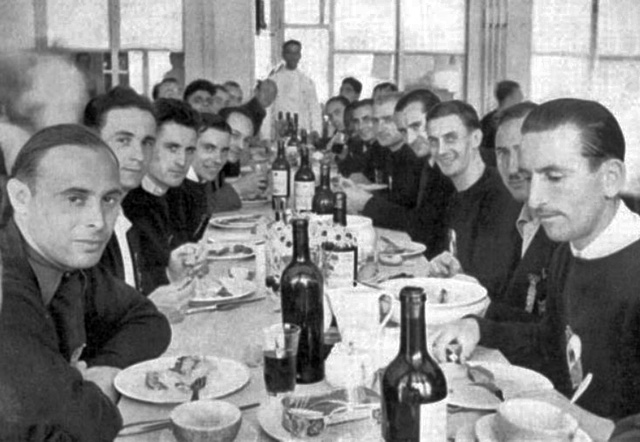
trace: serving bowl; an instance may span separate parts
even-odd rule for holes
[[[234,441],[240,429],[242,418],[239,408],[225,401],[202,400],[189,402],[180,405],[173,410],[170,415],[172,432],[179,442],[230,442]]]

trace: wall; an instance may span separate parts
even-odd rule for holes
[[[4,51],[8,51],[20,49],[31,49],[35,47],[34,5],[32,1],[28,0],[21,0],[17,1],[11,0],[0,1],[0,17],[2,17],[0,28],[0,50]]]
[[[218,83],[233,79],[240,84],[246,96],[248,96],[254,83],[254,60],[255,12],[253,0],[184,0],[185,10],[185,62],[187,82],[197,78],[205,78]]]

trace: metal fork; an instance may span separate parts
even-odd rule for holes
[[[198,378],[189,386],[192,391],[191,401],[195,401],[199,400],[199,392],[206,386],[207,378],[208,377],[204,376]]]

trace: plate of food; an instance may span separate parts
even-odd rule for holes
[[[211,219],[210,224],[217,228],[226,229],[251,229],[257,226],[263,215],[259,214],[248,214],[246,215],[240,215],[222,216]]]
[[[119,372],[114,381],[115,388],[123,395],[139,401],[162,404],[182,403],[190,400],[192,392],[190,387],[196,379],[206,376],[207,380],[205,386],[200,392],[200,399],[211,399],[223,397],[242,389],[250,381],[250,374],[248,368],[240,362],[234,360],[212,356],[186,355],[177,357],[165,357],[147,361],[131,366]]]
[[[247,279],[224,277],[218,278],[202,278],[198,280],[195,291],[196,295],[189,302],[189,306],[202,306],[235,301],[252,295],[255,291],[255,282]]]
[[[543,390],[553,389],[553,385],[550,380],[541,374],[526,368],[510,364],[485,362],[477,363],[470,362],[466,364],[448,363],[440,364],[446,378],[449,391],[448,404],[470,409],[487,410],[495,410],[505,400],[516,397],[526,391]]]
[[[375,392],[365,389],[359,389],[364,391],[362,401],[348,402],[346,390],[334,390],[322,395],[306,396],[287,396],[280,401],[276,400],[270,401],[263,405],[258,412],[258,421],[265,432],[275,440],[290,442],[311,441],[326,442],[338,440],[378,440],[380,433],[380,427],[375,418],[380,409],[379,397]]]
[[[403,242],[395,241],[381,234],[378,246],[379,255],[385,255],[385,257],[396,256],[394,257],[409,258],[418,256],[425,252],[426,246],[423,244],[415,242]]]
[[[247,259],[255,256],[254,248],[238,243],[233,244],[227,243],[220,243],[212,242],[207,247],[207,259],[211,261],[228,260],[236,260]]]

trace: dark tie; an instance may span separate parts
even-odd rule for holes
[[[86,283],[86,277],[82,271],[78,270],[72,272],[68,272],[63,275],[61,282],[49,305],[49,311],[53,319],[59,340],[59,345],[60,353],[69,361],[72,354],[86,342],[86,337],[84,319],[84,310]]]
[[[114,232],[111,237],[107,245],[103,254],[102,262],[106,264],[114,273],[114,276],[121,280],[125,280],[124,262],[123,264],[122,253],[118,241],[117,237]]]
[[[427,189],[427,185],[430,173],[432,172],[432,169],[428,161],[429,160],[425,160],[425,164],[421,172],[419,187],[419,191],[416,206],[417,209],[423,206],[423,200],[425,196]]]

